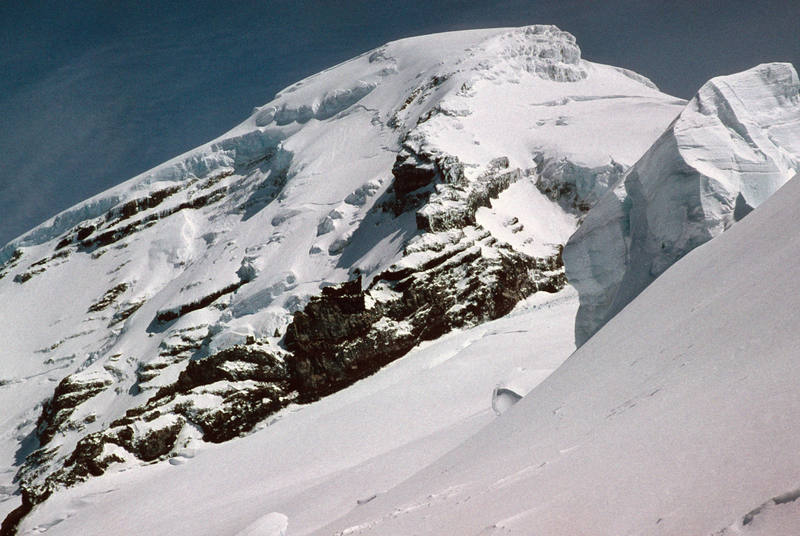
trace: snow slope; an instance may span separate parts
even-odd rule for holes
[[[507,317],[464,331],[447,335],[413,352],[353,386],[310,405],[289,407],[248,437],[217,446],[206,445],[154,465],[108,474],[57,494],[39,506],[21,526],[18,534],[120,534],[169,534],[220,535],[251,534],[248,530],[274,512],[288,517],[288,536],[307,534],[349,512],[361,508],[495,419],[490,397],[496,383],[515,383],[529,389],[546,377],[573,351],[572,323],[577,306],[577,294],[569,289],[555,295],[541,293],[534,295]]]
[[[684,105],[635,73],[582,60],[573,36],[549,26],[442,33],[390,43],[290,86],[225,135],[69,209],[0,249],[0,339],[4,348],[0,373],[0,468],[0,516],[19,506],[17,473],[39,501],[55,490],[105,470],[95,463],[123,460],[125,468],[174,455],[181,449],[162,439],[166,435],[184,445],[204,444],[200,421],[222,429],[246,403],[255,421],[298,396],[284,376],[264,374],[263,362],[279,371],[295,362],[283,341],[288,327],[329,285],[350,281],[371,285],[388,271],[415,284],[435,270],[450,270],[436,288],[452,293],[445,312],[431,317],[449,319],[441,332],[495,318],[531,291],[560,288],[564,283],[558,252],[587,206],[648,148]],[[396,354],[437,333],[418,334],[429,318],[376,319],[371,332],[404,343]],[[214,371],[227,379],[194,386],[190,375],[199,359],[244,353],[238,361],[217,360]],[[357,298],[365,314],[398,303],[391,281]],[[225,430],[223,440],[247,431],[250,421]],[[416,178],[428,173],[430,182],[417,190]],[[412,295],[422,313],[426,303]],[[501,296],[484,295],[489,286]]]
[[[800,79],[791,64],[763,64],[741,73],[715,78],[704,85],[668,129],[614,188],[588,214],[583,224],[567,244],[564,255],[568,278],[581,294],[581,305],[576,322],[576,339],[579,346],[672,264],[692,249],[719,234],[760,204],[800,169]]]
[[[798,357],[800,321],[797,304],[795,261],[800,253],[800,228],[795,209],[800,200],[800,180],[794,179],[729,231],[686,255],[656,280],[530,394],[500,418],[413,477],[317,534],[589,534],[727,535],[732,534],[792,535],[800,532],[800,442],[796,432],[800,409]]]

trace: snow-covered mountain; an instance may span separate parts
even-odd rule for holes
[[[647,79],[626,70],[583,61],[573,36],[549,25],[440,34],[393,42],[290,86],[225,135],[60,214],[2,248],[0,276],[0,339],[5,343],[0,401],[7,410],[2,421],[3,515],[19,505],[18,488],[25,499],[13,518],[57,491],[106,472],[168,458],[188,448],[238,437],[289,404],[311,402],[371,373],[425,341],[505,315],[532,292],[558,292],[565,284],[560,251],[586,209],[644,152],[680,110],[684,102],[661,93]]]
[[[763,314],[753,329],[770,330],[757,290],[747,290],[748,307],[734,308],[735,284],[753,276],[756,259],[738,269],[735,261],[759,232],[792,232],[783,211],[793,190],[743,222],[667,270],[672,263],[762,202],[797,169],[798,77],[790,65],[772,64],[709,82],[687,106],[634,72],[584,61],[573,36],[550,25],[437,34],[393,42],[292,85],[227,134],[59,214],[0,250],[0,340],[4,341],[0,385],[0,465],[0,509],[4,534],[284,534],[529,533],[536,526],[546,533],[708,533],[793,503],[791,437],[781,430],[794,415],[787,349],[792,337],[780,341],[775,370],[746,358],[761,347],[743,315]],[[573,329],[581,343],[611,316],[600,302],[633,297],[665,269],[667,272],[559,368],[573,350]],[[758,245],[768,277],[787,279],[784,249]],[[771,474],[755,452],[789,446]],[[576,326],[577,294],[566,282],[561,249],[577,228],[564,255],[582,302]],[[708,481],[681,480],[675,456]],[[697,223],[690,189],[702,188],[698,202],[711,216]],[[688,238],[654,249],[653,240],[700,229]],[[722,389],[738,382],[746,394],[728,405]],[[715,460],[710,445],[722,435],[733,443]],[[727,464],[744,464],[741,489],[734,486]],[[781,419],[757,413],[775,405],[789,409]],[[734,415],[738,412],[757,422],[752,435]],[[789,315],[790,292],[775,309]],[[708,273],[719,258],[726,269]]]

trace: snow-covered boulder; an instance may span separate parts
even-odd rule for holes
[[[581,304],[575,327],[577,345],[582,344],[657,277],[689,251],[724,231],[765,200],[800,169],[800,84],[796,70],[788,63],[762,64],[739,74],[715,78],[706,83],[667,130],[622,179],[588,214],[583,224],[567,243],[564,255],[568,279],[579,291]]]
[[[533,388],[542,381],[541,370],[537,369],[528,369],[524,367],[517,367],[501,381],[498,382],[492,392],[491,408],[498,417],[534,389]]]

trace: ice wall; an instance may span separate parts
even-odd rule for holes
[[[724,231],[762,202],[800,169],[800,84],[796,70],[788,63],[763,64],[738,74],[714,78],[705,84],[668,129],[630,170],[594,207],[565,247],[564,257],[568,279],[580,293],[580,306],[575,325],[576,344],[581,345],[665,270],[691,250]]]

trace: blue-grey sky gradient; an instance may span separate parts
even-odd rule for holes
[[[288,84],[388,41],[409,36],[457,29],[551,23],[575,34],[586,59],[630,68],[649,77],[665,92],[688,98],[711,76],[739,71],[765,61],[789,61],[800,65],[800,42],[797,32],[800,10],[799,0],[750,0],[702,1],[621,0],[602,2],[583,0],[507,0],[502,2],[442,0],[415,1],[306,1],[166,2],[110,0],[81,1],[0,0],[0,152],[0,245],[55,213],[226,131]]]

